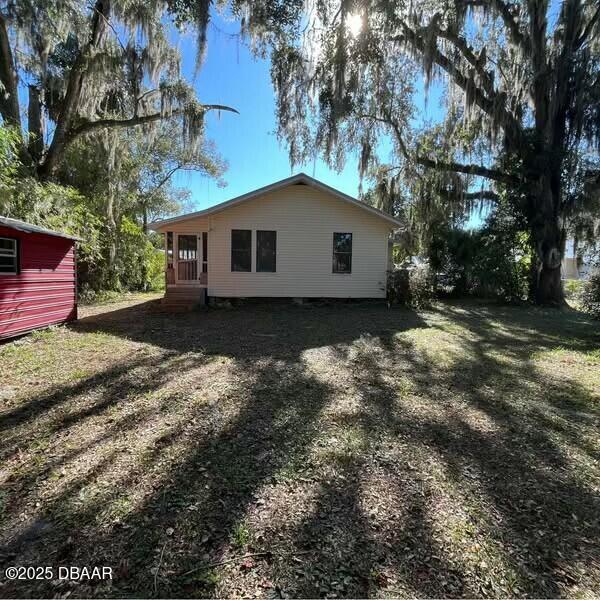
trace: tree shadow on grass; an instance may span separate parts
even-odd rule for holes
[[[531,353],[564,343],[563,329],[516,312],[444,306],[444,314],[428,313],[425,320],[415,313],[366,305],[310,308],[248,307],[238,310],[169,316],[134,307],[85,319],[73,326],[74,333],[103,332],[152,346],[158,354],[135,359],[75,384],[63,386],[4,416],[0,423],[12,436],[2,450],[8,454],[32,443],[25,436],[43,425],[60,450],[34,465],[26,464],[9,493],[9,516],[20,514],[17,502],[40,507],[26,512],[33,519],[9,529],[11,564],[106,564],[116,567],[114,584],[69,589],[76,596],[178,596],[283,594],[305,597],[324,595],[369,596],[382,593],[421,596],[562,595],[581,569],[593,570],[594,540],[598,538],[598,501],[589,485],[574,471],[570,450],[592,451],[564,421],[577,411],[577,427],[589,432],[596,414],[588,407],[589,392],[569,379],[562,389],[582,400],[552,416],[557,391],[547,386],[530,362]],[[419,336],[450,336],[461,350],[450,356],[424,353]],[[58,590],[47,582],[31,582],[27,588],[15,583],[0,590],[0,595],[54,595]],[[595,341],[582,323],[568,324],[567,347],[586,351]],[[61,467],[75,464],[75,472],[46,496],[44,488]],[[241,568],[238,562],[210,567],[248,552],[265,552],[253,565]]]
[[[140,314],[130,310],[73,326],[77,332],[102,331],[145,342],[161,349],[157,355],[134,359],[73,384],[63,385],[2,415],[0,425],[13,434],[1,447],[6,456],[30,444],[25,432],[45,426],[44,437],[53,437],[52,452],[36,465],[29,464],[10,479],[9,513],[18,511],[17,500],[26,497],[40,508],[29,511],[29,520],[7,530],[6,537],[9,559],[24,562],[45,559],[53,564],[121,564],[113,587],[80,588],[78,593],[99,595],[172,594],[210,594],[212,583],[204,578],[204,565],[236,550],[233,533],[263,485],[278,480],[279,472],[301,461],[318,428],[318,416],[333,394],[328,384],[307,371],[302,352],[321,345],[348,343],[372,326],[371,317],[382,308],[366,307],[354,322],[340,322],[336,311],[325,312],[318,323],[301,308],[292,328],[288,317],[259,312],[250,323],[246,315],[218,314],[217,323],[205,322],[200,336],[189,332],[190,322],[181,322],[175,335],[163,315],[153,315],[139,328]],[[227,357],[230,381],[215,383],[224,387],[209,406],[190,397],[212,393],[210,378],[183,388],[176,382]],[[415,314],[400,312],[397,319],[381,318],[379,325],[398,330],[423,324]],[[43,491],[65,464],[82,465],[82,471],[59,482],[49,497]],[[64,449],[63,444],[88,423],[96,425],[88,435]],[[31,582],[31,589],[44,596],[55,591],[49,582]],[[156,550],[162,549],[162,573],[157,574],[157,590],[150,575],[157,562]],[[143,399],[164,387],[166,391],[160,401],[149,404]],[[160,420],[173,421],[171,428],[160,424],[160,435],[147,434]],[[23,587],[15,582],[4,591],[17,594]],[[183,568],[199,570],[182,577]]]
[[[212,309],[172,314],[156,311],[156,302],[152,301],[84,318],[70,326],[77,332],[101,332],[179,352],[201,351],[209,355],[217,354],[231,356],[237,359],[270,357],[293,358],[308,349],[351,342],[365,333],[378,336],[387,337],[404,330],[428,326],[414,310],[387,309],[384,303],[375,301],[353,304],[316,305],[256,304],[243,305],[235,309]]]
[[[300,457],[304,448],[310,441],[315,421],[328,396],[327,387],[303,374],[302,370],[287,363],[270,363],[260,367],[253,365],[255,376],[238,414],[228,424],[211,435],[195,436],[195,429],[184,431],[183,425],[156,440],[143,459],[145,468],[151,469],[170,448],[183,451],[174,463],[152,478],[152,486],[129,513],[106,531],[92,529],[91,537],[81,544],[79,558],[88,555],[93,546],[94,560],[99,564],[114,564],[115,557],[127,557],[126,581],[115,582],[119,594],[153,593],[149,583],[149,574],[155,565],[155,549],[171,541],[170,553],[177,556],[177,567],[199,567],[199,558],[203,556],[205,562],[219,559],[227,549],[235,526],[263,483],[269,481],[286,463]],[[44,521],[54,521],[76,527],[89,522],[114,498],[114,489],[105,490],[80,506],[71,500],[81,489],[112,463],[115,454],[111,454],[84,476],[75,480],[45,508]],[[61,554],[73,560],[67,533],[54,530],[54,534],[33,543],[28,531],[24,535],[29,544],[28,551],[37,555],[51,541]],[[167,582],[161,583],[161,594],[192,594],[192,590],[211,591],[193,578],[174,578],[174,588]],[[146,475],[134,469],[118,480],[118,488],[125,490],[140,484]],[[21,540],[16,539],[13,546],[19,547]]]
[[[514,345],[510,335],[496,335],[484,310],[464,318],[456,315],[451,322],[465,325],[464,330],[452,330],[461,341],[461,351],[449,367],[439,368],[434,358],[425,360],[410,341],[371,339],[341,349],[340,362],[350,363],[356,394],[362,401],[362,409],[343,425],[361,428],[370,444],[358,455],[349,454],[342,475],[324,489],[312,512],[288,536],[325,549],[313,563],[305,566],[301,585],[296,577],[288,577],[288,584],[301,596],[315,596],[327,589],[327,583],[350,571],[339,591],[343,596],[369,596],[381,588],[381,579],[401,594],[435,596],[528,595],[550,597],[560,596],[576,581],[598,581],[597,540],[600,535],[600,503],[592,484],[578,473],[572,455],[574,448],[597,462],[598,452],[578,439],[568,426],[553,427],[547,413],[555,410],[555,391],[529,361],[534,349],[554,347],[558,331],[540,332],[529,322],[513,326],[518,342]],[[581,402],[563,404],[561,418],[567,422],[577,410],[577,422],[592,436],[600,413],[589,391],[576,381],[565,380],[560,393],[580,398]],[[595,333],[579,331],[580,337],[566,344],[583,351],[594,348]],[[528,392],[521,399],[509,393],[521,387]],[[509,332],[515,321],[502,320]],[[409,371],[408,390],[402,383]]]

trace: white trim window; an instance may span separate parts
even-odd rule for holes
[[[333,235],[333,258],[332,273],[352,274],[352,233],[341,233],[335,232]]]
[[[252,268],[252,230],[231,229],[231,272],[251,272]]]
[[[276,257],[277,235],[277,231],[270,231],[256,230],[256,272],[276,272]]]
[[[18,274],[18,243],[17,239],[13,238],[0,237],[0,274]]]

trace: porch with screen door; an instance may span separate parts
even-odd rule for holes
[[[207,285],[207,276],[208,254],[207,250],[208,232],[202,232],[199,234],[177,234],[177,262],[175,270],[177,284],[194,285]]]

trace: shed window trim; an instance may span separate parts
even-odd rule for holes
[[[252,268],[252,230],[240,229],[231,229],[231,272],[251,272]]]
[[[277,242],[277,231],[271,230],[256,230],[256,272],[267,273],[276,273]]]
[[[0,275],[14,275],[19,273],[19,248],[18,239],[16,238],[2,236],[0,239]]]
[[[333,232],[333,239],[332,272],[335,274],[352,274],[352,248],[353,234],[350,232]]]

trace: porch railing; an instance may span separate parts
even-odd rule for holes
[[[194,281],[198,279],[198,268],[197,261],[178,261],[178,281]]]

